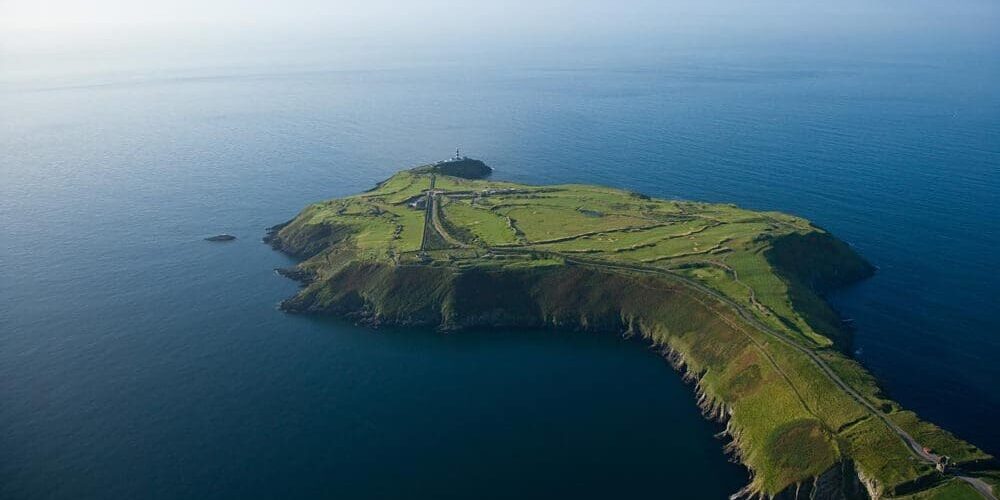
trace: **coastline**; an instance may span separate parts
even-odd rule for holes
[[[281,304],[286,312],[340,315],[368,325],[429,326],[448,331],[476,328],[511,327],[616,332],[648,340],[695,388],[696,403],[707,418],[725,425],[725,452],[750,470],[750,482],[734,497],[789,496],[811,493],[847,498],[905,495],[954,482],[933,470],[933,461],[922,467],[906,463],[911,454],[920,457],[920,448],[893,419],[905,412],[880,392],[876,381],[844,353],[851,341],[836,312],[822,299],[823,294],[871,276],[875,269],[847,246],[811,224],[800,237],[766,239],[768,260],[790,289],[788,296],[801,323],[824,333],[813,348],[799,345],[808,336],[794,320],[776,315],[756,297],[754,288],[741,282],[735,269],[724,265],[722,273],[750,291],[744,306],[681,272],[640,265],[610,264],[570,254],[533,249],[522,252],[496,247],[486,250],[491,265],[484,265],[479,254],[465,266],[468,252],[446,242],[444,248],[422,250],[410,260],[365,257],[349,243],[357,231],[350,225],[328,220],[321,224],[302,224],[313,217],[312,207],[290,222],[270,228],[265,239],[272,247],[304,260],[291,275],[303,283],[303,291]],[[797,399],[803,408],[782,418],[785,426],[762,425],[746,415],[756,392],[779,390],[765,380],[783,380],[787,386],[771,397]],[[936,427],[935,438],[949,450],[974,449],[963,464],[993,459]],[[782,464],[783,452],[800,449],[823,457],[803,466]],[[425,221],[444,218],[431,175]],[[390,185],[393,177],[365,196],[402,196]],[[730,373],[733,362],[753,358],[751,373]],[[770,447],[777,434],[793,437],[784,449]],[[867,453],[850,444],[872,439],[877,443]],[[801,338],[791,339],[773,329],[801,332]],[[826,411],[844,413],[828,423]],[[937,460],[938,454],[926,453],[922,460]],[[569,289],[587,297],[568,298]],[[438,222],[434,231],[448,231]],[[640,287],[657,293],[636,292]]]

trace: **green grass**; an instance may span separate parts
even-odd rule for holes
[[[364,311],[388,322],[454,327],[473,321],[636,332],[679,353],[704,396],[702,403],[709,412],[725,408],[742,462],[754,471],[754,490],[768,495],[816,477],[841,460],[848,459],[884,493],[932,476],[932,468],[916,460],[892,429],[844,391],[804,353],[780,341],[776,335],[813,351],[843,380],[919,440],[960,462],[987,458],[984,452],[904,410],[883,395],[870,373],[839,350],[846,336],[820,293],[847,281],[867,276],[871,268],[847,246],[803,219],[775,212],[753,212],[730,205],[652,199],[623,190],[583,185],[533,186],[435,175],[434,187],[440,194],[437,215],[448,239],[425,221],[425,209],[408,206],[431,186],[431,175],[405,170],[362,195],[310,205],[276,235],[283,249],[308,258],[300,265],[320,277],[289,302],[290,309],[337,314]],[[726,303],[669,275],[592,269],[594,262],[663,270],[696,280],[751,314],[767,328],[748,322]],[[963,485],[951,481],[920,494],[937,495],[964,494]]]
[[[910,495],[898,498],[908,500],[981,500],[982,498],[974,488],[966,483],[957,479],[951,479],[933,488]]]
[[[415,175],[409,172],[405,171],[397,174],[380,184],[373,190],[358,196],[369,199],[377,199],[386,203],[393,204],[397,204],[402,203],[411,198],[417,196],[425,190],[429,188],[430,180],[428,176]]]
[[[488,246],[511,245],[519,242],[515,231],[504,217],[484,207],[477,206],[465,201],[453,201],[444,206],[443,215],[450,223],[473,234],[480,244]]]
[[[598,231],[604,231],[635,227],[649,226],[649,222],[637,217],[624,215],[608,214],[592,216],[578,209],[555,206],[541,205],[509,206],[497,209],[497,212],[512,219],[517,227],[525,236],[529,242],[535,243]]]
[[[835,463],[839,457],[836,442],[820,421],[812,419],[803,419],[785,423],[773,430],[765,444],[765,449],[775,472],[771,478],[776,487],[801,481],[803,476],[818,476]]]
[[[926,446],[932,449],[935,453],[949,456],[953,463],[959,464],[967,462],[989,458],[989,455],[983,452],[974,446],[956,439],[949,433],[931,423],[922,421],[912,411],[898,411],[891,415],[892,420]]]

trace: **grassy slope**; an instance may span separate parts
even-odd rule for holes
[[[654,199],[615,189],[576,185],[539,187],[438,176],[434,188],[452,193],[442,198],[440,218],[451,236],[461,239],[468,246],[420,252],[425,212],[405,205],[430,186],[430,175],[406,170],[361,195],[312,205],[276,233],[275,246],[306,259],[300,266],[317,277],[285,306],[290,310],[359,315],[373,322],[437,325],[448,329],[475,326],[545,326],[636,332],[670,351],[696,381],[705,411],[727,417],[736,455],[752,470],[752,489],[772,495],[798,483],[808,482],[840,462],[851,461],[875,489],[891,493],[937,475],[929,467],[914,461],[900,439],[818,370],[806,357],[746,322],[718,300],[664,277],[595,270],[565,263],[564,257],[578,256],[605,262],[654,266],[696,279],[746,308],[764,322],[820,353],[844,380],[888,411],[899,425],[962,463],[987,459],[985,453],[905,411],[883,396],[871,376],[837,349],[849,343],[833,313],[819,295],[826,290],[869,275],[872,269],[845,245],[805,220],[783,214],[752,212],[732,206]]]
[[[969,485],[957,479],[952,479],[932,488],[926,490],[902,497],[908,500],[980,500],[982,497]]]

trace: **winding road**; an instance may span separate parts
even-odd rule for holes
[[[846,382],[817,354],[811,349],[800,344],[782,332],[774,329],[762,321],[745,307],[719,292],[693,279],[663,268],[634,264],[619,264],[571,256],[557,252],[522,249],[511,247],[492,247],[488,250],[496,253],[547,254],[558,257],[569,263],[614,271],[656,275],[680,283],[688,288],[696,290],[713,298],[734,310],[740,318],[762,332],[803,354],[831,381],[880,420],[904,442],[914,456],[933,466],[939,462],[941,456],[927,451],[916,439],[894,422],[882,411]],[[462,247],[468,246],[448,233],[441,223],[439,212],[440,208],[438,200],[442,192],[434,190],[434,177],[432,177],[431,186],[427,191],[427,209],[424,226],[429,223],[449,244]],[[981,479],[966,475],[957,469],[947,469],[946,473],[969,484],[986,500],[998,500],[994,494],[990,485]]]
[[[864,407],[874,416],[878,418],[903,441],[914,455],[931,465],[936,465],[940,459],[939,455],[925,451],[924,447],[913,437],[894,422],[885,414],[837,375],[827,363],[811,349],[807,348],[766,324],[741,305],[717,291],[690,278],[665,269],[648,266],[621,264],[616,264],[568,256],[552,252],[568,262],[596,268],[656,275],[680,282],[689,287],[711,296],[730,307],[744,320],[763,332],[807,356],[830,380]],[[997,500],[989,484],[978,478],[959,474],[953,468],[949,474],[969,484],[987,500]]]

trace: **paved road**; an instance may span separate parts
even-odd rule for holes
[[[430,196],[431,200],[431,222],[433,227],[446,242],[454,246],[465,248],[467,245],[451,235],[443,226],[440,220],[439,212],[440,210],[440,195],[432,192]]]
[[[444,228],[439,216],[440,208],[440,197],[443,191],[435,190],[436,176],[431,175],[430,186],[425,192],[425,213],[424,228],[420,248],[422,250],[427,250],[427,231],[430,229],[436,232],[444,241],[453,246],[464,248],[468,247],[468,245],[454,237]]]
[[[420,246],[420,250],[425,250],[427,242],[427,235],[426,237],[428,227],[431,227],[432,213],[433,204],[432,203],[433,193],[436,181],[436,177],[432,174],[430,180],[430,187],[425,193],[425,217],[421,242]]]

